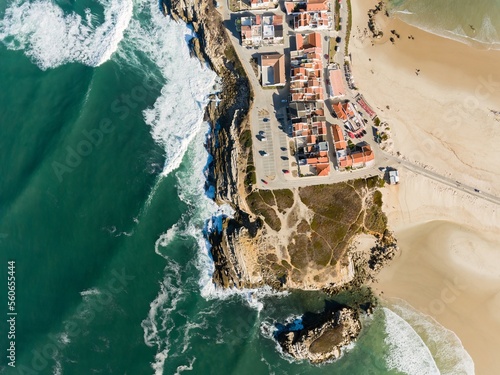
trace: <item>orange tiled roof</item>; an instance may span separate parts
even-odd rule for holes
[[[318,164],[316,167],[318,176],[326,176],[329,174],[330,170],[330,164]]]

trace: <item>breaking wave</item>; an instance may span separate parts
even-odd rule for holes
[[[441,375],[438,369],[430,351],[420,337],[406,321],[387,308],[382,308],[385,314],[386,330],[387,335],[385,342],[390,347],[386,359],[387,364],[390,369],[399,371],[405,374],[412,375],[418,375],[422,374],[433,375]]]
[[[50,1],[42,0],[31,2],[16,2],[6,9],[4,17],[0,22],[0,40],[11,50],[23,50],[26,55],[43,70],[54,68],[67,63],[76,62],[95,67],[100,65],[109,60],[123,38],[124,32],[128,26],[133,14],[133,4],[131,0],[118,1],[114,0],[98,0],[104,9],[103,22],[98,25],[94,25],[94,17],[87,8],[84,17],[74,12],[66,13],[58,6]]]

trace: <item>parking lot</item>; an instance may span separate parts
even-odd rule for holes
[[[263,170],[265,178],[274,179],[275,175],[274,166],[274,145],[271,127],[271,119],[269,114],[264,111],[259,111],[258,118],[258,133],[254,136],[258,139],[256,141],[258,146],[257,147],[258,152],[256,157],[262,159]]]

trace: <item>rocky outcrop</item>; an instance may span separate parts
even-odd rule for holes
[[[211,0],[163,0],[163,11],[177,21],[183,21],[192,27],[197,36],[190,41],[191,52],[199,58],[202,63],[206,63],[220,76],[222,88],[207,107],[205,118],[211,125],[211,130],[207,137],[206,148],[212,157],[207,173],[207,188],[211,187],[215,188],[215,201],[219,204],[230,204],[235,212],[233,218],[224,218],[223,230],[215,229],[207,235],[211,248],[215,269],[213,279],[217,285],[225,287],[242,287],[246,285],[237,258],[237,244],[241,232],[254,236],[259,225],[258,221],[251,221],[248,214],[241,209],[242,203],[239,191],[240,168],[244,170],[247,157],[239,142],[239,135],[248,127],[247,118],[252,96],[251,87],[223,25],[221,17]]]
[[[216,98],[206,107],[206,118],[212,125],[210,134],[207,139],[207,148],[214,160],[210,166],[209,182],[215,187],[216,195],[215,199],[220,203],[227,203],[239,207],[239,196],[237,190],[237,168],[239,153],[238,137],[244,126],[244,121],[249,109],[251,97],[251,87],[242,67],[235,54],[222,22],[221,16],[214,7],[214,3],[208,0],[164,0],[163,4],[164,12],[177,21],[181,20],[192,27],[196,35],[190,42],[191,51],[199,58],[202,63],[206,62],[217,74],[221,79],[222,87]]]
[[[317,314],[307,314],[299,321],[295,321],[288,325],[279,327],[276,338],[284,352],[299,360],[308,360],[312,363],[321,363],[330,360],[338,359],[341,355],[344,348],[358,337],[361,330],[361,325],[357,310],[345,306],[335,309],[327,308],[324,312]]]
[[[368,27],[371,33],[373,38],[382,38],[383,34],[382,30],[380,30],[376,23],[376,15],[380,12],[385,11],[386,16],[388,16],[387,10],[384,10],[385,6],[385,4],[381,0],[374,8],[369,10],[368,13]]]

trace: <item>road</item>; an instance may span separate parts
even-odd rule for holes
[[[266,90],[261,87],[259,80],[256,76],[250,63],[250,58],[262,53],[271,52],[278,52],[283,53],[290,48],[289,43],[289,35],[293,34],[293,30],[289,29],[287,21],[284,25],[284,31],[285,41],[284,45],[261,47],[257,50],[247,49],[240,45],[239,34],[236,30],[235,23],[235,18],[250,13],[244,12],[236,14],[230,13],[227,2],[218,9],[223,17],[226,30],[247,74],[255,94],[255,98],[250,113],[254,160],[257,176],[257,187],[265,189],[281,189],[323,184],[337,183],[360,178],[367,178],[377,175],[382,176],[381,168],[390,167],[399,168],[403,167],[413,172],[458,190],[488,201],[495,204],[500,205],[500,198],[491,194],[479,191],[472,187],[385,152],[379,148],[372,137],[368,135],[363,140],[369,142],[376,155],[375,163],[371,167],[351,171],[339,172],[332,170],[328,177],[294,177],[290,174],[284,174],[283,170],[290,169],[290,156],[288,146],[289,138],[286,133],[290,131],[290,125],[287,121],[286,114],[287,103],[282,103],[288,96],[288,85],[281,90]],[[332,37],[340,36],[342,40],[334,60],[341,65],[345,58],[344,53],[348,14],[347,5],[343,0],[341,10],[341,29],[339,33],[329,30],[321,31],[322,35]],[[273,13],[284,14],[279,6],[277,9],[269,11],[253,11],[252,14]],[[339,123],[325,110],[328,123]],[[286,66],[287,79],[289,79],[289,54]],[[324,53],[328,54],[328,43],[324,43]],[[264,134],[266,141],[259,139],[259,134]],[[349,96],[353,98],[356,93],[349,91]],[[325,73],[328,62],[325,58]],[[324,105],[328,109],[328,99]],[[263,119],[269,117],[269,122]],[[269,183],[264,184],[262,179]],[[265,150],[265,154],[260,153]]]
[[[396,167],[398,166],[403,167],[417,174],[422,175],[428,178],[458,190],[469,194],[488,201],[495,204],[500,205],[500,198],[491,194],[477,190],[473,187],[462,183],[454,179],[442,175],[410,162],[394,156],[380,150],[378,151],[384,153],[384,158],[390,162],[389,165]]]

